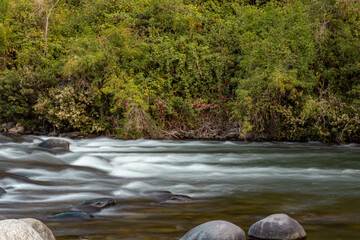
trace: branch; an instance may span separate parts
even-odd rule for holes
[[[61,0],[57,0],[52,6],[49,10],[49,11],[46,16],[46,22],[44,36],[45,40],[44,53],[45,56],[47,53],[47,38],[48,34],[49,20],[51,13],[53,9],[58,3]]]

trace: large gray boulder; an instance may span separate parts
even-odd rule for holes
[[[306,239],[306,233],[302,226],[298,222],[292,218],[285,214],[273,214],[257,222],[250,227],[248,234],[250,240],[302,240]]]
[[[49,149],[58,148],[60,148],[69,151],[69,142],[65,141],[67,140],[57,139],[49,139],[42,142],[37,146]]]
[[[25,218],[21,219],[18,219],[28,224],[36,231],[37,231],[42,238],[44,240],[55,240],[55,238],[52,232],[45,224],[40,221],[36,219],[30,218]]]
[[[217,220],[213,221],[210,221],[202,224],[194,228],[185,234],[180,240],[246,240],[246,236],[244,231],[239,227],[229,222],[221,220]]]
[[[23,221],[14,219],[9,219],[5,220],[1,220],[0,223],[0,239],[3,240],[45,240],[47,239],[43,239],[39,233],[27,223]]]

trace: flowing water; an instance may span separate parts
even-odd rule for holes
[[[8,192],[0,198],[0,214],[10,218],[34,217],[44,221],[53,231],[57,240],[76,239],[178,239],[190,229],[204,222],[218,219],[230,221],[247,231],[251,225],[260,219],[274,213],[286,213],[302,224],[308,235],[308,240],[321,240],[360,239],[360,146],[355,144],[345,145],[327,145],[315,142],[309,143],[264,143],[142,140],[124,141],[105,138],[74,140],[69,139],[71,152],[59,154],[37,147],[40,142],[49,137],[9,137],[0,135],[0,186]],[[110,196],[117,201],[117,205],[95,213],[93,219],[57,221],[48,217],[58,213],[76,210],[76,206],[83,201]],[[158,191],[170,191],[175,194],[187,195],[194,199],[185,202],[157,201],[150,197]]]

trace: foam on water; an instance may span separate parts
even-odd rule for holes
[[[110,171],[113,170],[114,166],[107,160],[106,159],[94,156],[93,156],[86,155],[81,157],[72,163],[73,165],[80,166],[84,166],[88,167],[102,170],[106,171]]]

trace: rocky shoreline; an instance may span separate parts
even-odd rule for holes
[[[273,214],[253,224],[248,231],[248,240],[305,240],[307,235],[304,229],[297,221],[285,214]],[[0,239],[13,240],[56,240],[51,230],[42,222],[33,218],[9,219],[3,216],[0,216]],[[179,240],[247,240],[246,235],[244,230],[238,226],[230,222],[222,220],[215,220],[206,222],[195,227],[182,236]],[[93,217],[83,217],[84,214],[70,215],[58,214],[60,219],[73,219],[75,216],[85,220]]]
[[[154,139],[161,140],[208,140],[223,141],[227,140],[232,141],[273,141],[271,135],[264,133],[249,132],[245,133],[245,134],[241,132],[241,128],[234,124],[230,126],[226,126],[224,129],[220,129],[205,131],[203,129],[199,130],[174,130],[168,131],[163,133],[162,137]],[[66,132],[62,132],[41,130],[35,130],[26,129],[21,123],[11,122],[0,124],[0,133],[12,135],[43,135],[53,137],[62,137],[74,139],[94,138],[96,137],[105,136],[104,134],[85,134],[79,131]],[[105,137],[116,138],[116,135],[106,135]]]

